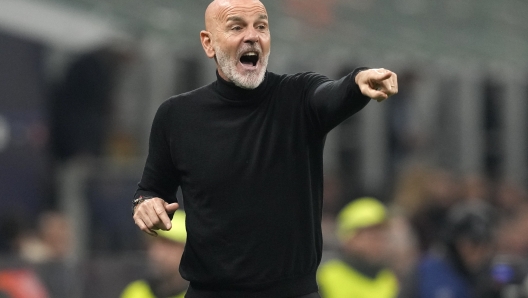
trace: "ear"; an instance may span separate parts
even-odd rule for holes
[[[207,31],[203,30],[200,33],[200,35],[201,43],[207,56],[207,57],[212,58],[215,56],[215,52],[213,47],[212,44],[211,33]]]

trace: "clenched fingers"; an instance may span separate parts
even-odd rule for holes
[[[143,231],[150,235],[156,235],[155,230],[169,230],[171,227],[171,222],[168,214],[166,208],[167,205],[172,205],[174,204],[169,204],[160,198],[153,198],[144,201],[137,206],[133,217],[136,224]]]
[[[149,226],[140,218],[136,218],[136,216],[134,216],[134,221],[139,228],[144,232],[152,236],[157,236],[157,233],[153,230],[147,227]]]

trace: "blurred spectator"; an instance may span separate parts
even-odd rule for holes
[[[397,183],[395,189],[395,207],[400,209],[409,217],[413,230],[416,235],[419,242],[419,246],[421,253],[425,252],[436,243],[442,240],[439,237],[445,225],[447,215],[451,207],[460,200],[460,189],[452,172],[444,169],[437,169],[421,165],[413,165],[407,169]]]
[[[365,197],[357,199],[344,207],[337,217],[337,233],[341,246],[342,258],[330,260],[321,265],[317,277],[322,298],[382,298],[397,297],[398,283],[396,276],[386,265],[387,257],[386,249],[388,245],[387,230],[387,211],[384,205],[374,198]]]
[[[397,177],[394,188],[393,201],[396,208],[397,208],[410,218],[415,214],[420,212],[425,204],[428,191],[428,181],[431,170],[429,166],[419,163],[408,165]]]
[[[4,222],[1,228],[8,237],[7,250],[7,259],[0,259],[0,298],[45,298],[53,296],[49,292],[45,283],[33,264],[28,264],[28,260],[24,258],[22,252],[26,247],[28,243],[37,243],[37,237],[34,229],[25,218],[16,212],[12,212],[10,220]]]
[[[526,257],[528,240],[526,231],[528,215],[526,215],[526,210],[524,207],[520,213],[514,216],[503,217],[500,221],[498,231],[498,239],[497,252],[492,262],[489,284],[488,288],[486,289],[488,294],[482,298],[497,298],[501,297],[516,298],[524,298],[528,297],[528,289],[522,285],[527,281],[528,271],[528,265]],[[513,294],[511,289],[515,289]]]
[[[53,261],[61,261],[66,259],[70,255],[72,241],[70,228],[71,226],[67,216],[57,211],[49,211],[42,213],[39,217],[36,234],[30,234],[23,236],[20,240],[19,253],[22,259],[26,260],[33,263],[41,263]]]
[[[457,298],[483,298],[484,293],[490,293],[491,289],[487,287],[489,279],[489,265],[494,252],[496,240],[494,230],[494,222],[493,211],[490,206],[482,202],[460,203],[450,210],[446,222],[445,238],[443,244],[431,248],[419,263],[412,281],[404,286],[400,294],[402,298],[438,298],[442,297]]]
[[[502,214],[499,218],[497,254],[500,254],[521,257],[528,257],[528,206],[524,205],[519,205],[516,213]]]
[[[151,270],[150,275],[141,280],[134,281],[127,286],[121,294],[121,298],[168,298],[184,298],[188,283],[181,276],[179,272],[180,259],[183,253],[187,235],[185,225],[185,213],[179,210],[175,212],[172,221],[172,227],[170,231],[157,230],[158,236],[156,237],[148,236],[148,258]]]
[[[72,246],[72,235],[70,219],[61,212],[52,210],[41,213],[37,222],[37,226],[32,229],[24,231],[17,236],[17,256],[21,262],[31,265],[42,281],[50,296],[55,297],[73,297],[76,290],[78,275],[77,268],[71,266]]]
[[[463,177],[463,184],[462,195],[464,200],[469,201],[482,201],[490,204],[492,197],[492,187],[491,182],[484,175],[476,174],[470,174]]]
[[[50,297],[46,291],[45,287],[43,286],[38,277],[32,270],[26,269],[11,269],[7,270],[0,270],[0,298],[46,298]]]
[[[514,214],[518,212],[520,206],[526,206],[528,203],[526,190],[511,181],[507,180],[503,180],[498,183],[496,192],[493,202],[502,216],[509,216]]]
[[[510,209],[506,214],[505,212],[499,213],[499,217],[497,233],[497,252],[493,259],[488,283],[488,287],[485,288],[486,292],[483,298],[497,298],[501,297],[516,298],[528,298],[528,258],[528,208],[525,204],[518,202],[516,210]]]
[[[390,247],[390,254],[388,258],[388,265],[395,273],[400,283],[404,283],[407,279],[411,278],[412,271],[420,255],[417,238],[407,217],[398,208],[391,208],[390,217],[388,220],[388,230],[389,238],[388,243]]]

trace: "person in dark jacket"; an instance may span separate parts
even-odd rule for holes
[[[383,101],[398,91],[396,74],[389,70],[360,68],[336,81],[315,73],[301,73],[293,75],[279,75],[266,70],[270,49],[269,18],[264,5],[258,0],[216,0],[209,5],[205,14],[205,29],[199,33],[206,56],[215,60],[217,65],[217,80],[201,88],[172,97],[161,105],[153,121],[149,144],[149,152],[143,174],[134,197],[134,221],[142,231],[155,235],[157,230],[170,229],[170,216],[179,206],[175,196],[177,189],[181,187],[187,217],[186,224],[188,236],[180,268],[183,277],[190,281],[186,297],[317,297],[316,271],[321,259],[322,249],[321,217],[323,176],[322,155],[326,133],[365,106],[372,99]]]
[[[413,281],[407,284],[401,294],[401,298],[434,298],[438,297],[461,298],[485,298],[490,293],[491,287],[485,283],[492,280],[489,277],[489,266],[494,254],[495,243],[495,224],[493,210],[484,203],[477,202],[475,203],[459,203],[448,213],[443,245],[430,249],[418,263]]]

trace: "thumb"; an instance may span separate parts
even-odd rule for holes
[[[179,208],[179,204],[177,203],[166,203],[165,208],[165,209],[169,214],[173,213]]]

